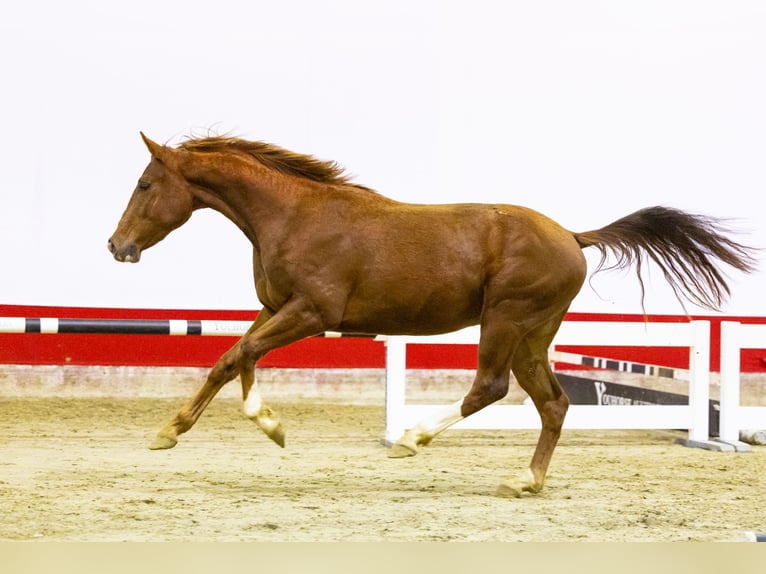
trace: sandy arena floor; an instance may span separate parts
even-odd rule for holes
[[[544,493],[515,500],[496,499],[491,495],[500,477],[518,472],[528,464],[536,441],[536,431],[454,431],[445,433],[413,459],[389,460],[381,443],[384,412],[377,398],[351,402],[341,391],[339,400],[311,391],[297,399],[267,387],[263,393],[280,414],[287,430],[287,448],[279,449],[241,414],[241,402],[230,393],[218,398],[174,450],[150,452],[146,447],[158,429],[185,399],[179,397],[69,396],[59,384],[53,398],[41,398],[41,393],[17,393],[19,373],[5,371],[0,399],[0,540],[97,541],[720,541],[739,540],[744,531],[766,531],[766,500],[762,494],[766,471],[766,447],[755,447],[751,453],[724,453],[685,448],[673,442],[684,433],[631,431],[565,431],[552,463]]]

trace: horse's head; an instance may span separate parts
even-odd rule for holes
[[[186,222],[193,212],[195,203],[191,185],[180,173],[177,165],[176,150],[157,144],[142,134],[141,135],[152,156],[151,160],[140,178],[114,233],[108,242],[108,248],[118,261],[131,262],[138,262],[142,251],[161,241],[166,235]]]

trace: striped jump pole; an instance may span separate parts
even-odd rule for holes
[[[120,319],[42,318],[0,317],[0,333],[77,334],[115,334],[148,335],[201,336],[243,336],[252,325],[252,321],[190,320]],[[317,336],[328,338],[354,337],[377,338],[373,335],[352,335],[329,331]]]

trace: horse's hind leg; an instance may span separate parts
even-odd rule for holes
[[[420,446],[428,445],[434,437],[452,425],[464,418],[461,411],[463,401],[461,400],[442,408],[421,420],[413,427],[405,431],[404,435],[395,443],[391,447],[388,453],[388,458],[404,458],[416,455]]]
[[[205,383],[190,401],[184,405],[170,422],[161,429],[150,446],[151,450],[168,449],[174,447],[177,443],[177,437],[186,432],[194,425],[209,404],[224,385],[235,378],[240,372],[238,361],[240,355],[241,339],[219,359],[209,373]],[[259,314],[255,321],[248,331],[248,335],[267,321],[271,317],[271,313],[264,309]]]
[[[402,438],[393,445],[388,454],[389,458],[401,458],[416,455],[419,446],[428,444],[435,436],[455,423],[504,397],[507,393],[509,386],[511,360],[518,340],[516,329],[511,322],[497,312],[489,311],[485,313],[482,326],[477,373],[471,388],[463,399],[439,410],[432,415],[420,421],[412,428],[406,431]]]
[[[542,427],[536,448],[529,468],[516,478],[502,481],[496,492],[497,496],[518,497],[524,492],[538,493],[542,488],[549,464],[560,435],[565,416],[568,409],[569,401],[551,369],[548,359],[548,348],[560,323],[559,319],[535,330],[521,341],[513,359],[512,370],[520,385],[529,395],[541,416]]]

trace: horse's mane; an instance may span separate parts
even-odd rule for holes
[[[210,137],[191,138],[181,143],[178,147],[185,150],[200,152],[240,152],[251,156],[265,166],[284,174],[301,177],[317,182],[333,185],[352,186],[363,190],[372,191],[367,188],[351,181],[351,176],[337,162],[320,160],[310,155],[293,152],[269,143],[241,139],[236,137],[222,136],[208,136]]]

